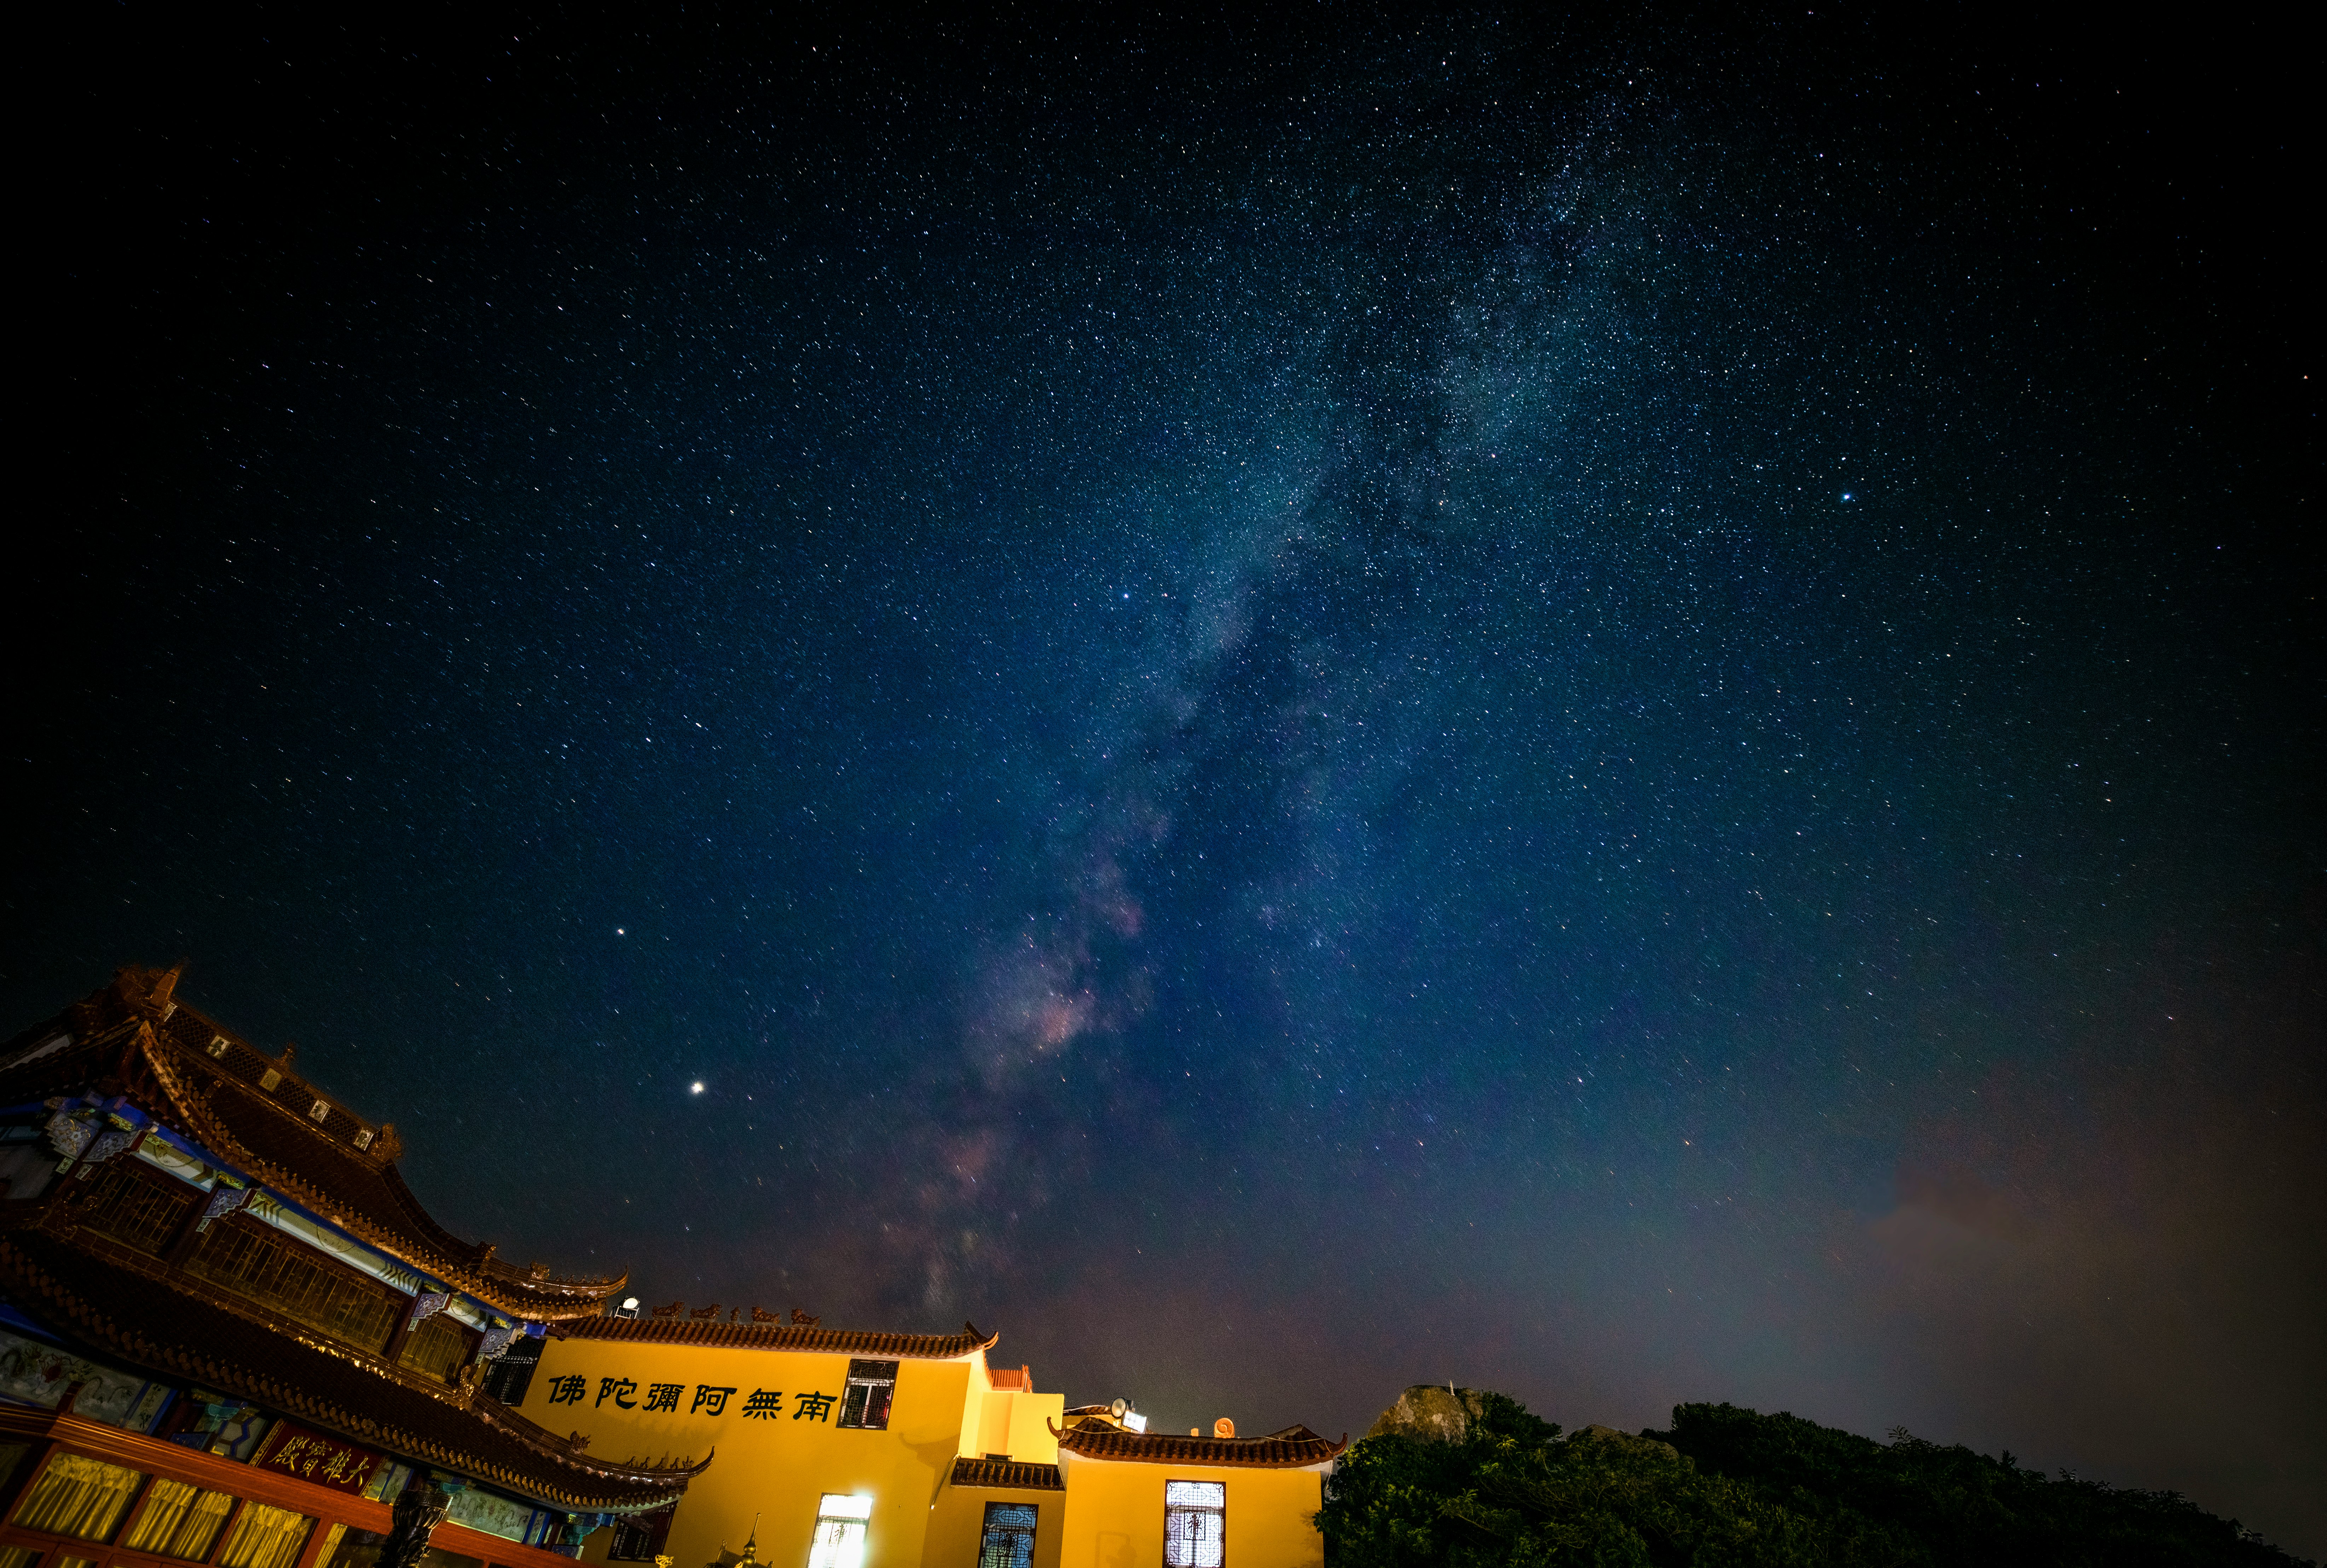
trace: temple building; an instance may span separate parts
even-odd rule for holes
[[[1035,1392],[1030,1370],[990,1365],[997,1337],[969,1325],[949,1336],[865,1332],[798,1323],[722,1321],[713,1307],[696,1318],[675,1305],[656,1317],[568,1320],[550,1328],[521,1410],[540,1425],[577,1429],[596,1451],[717,1453],[674,1507],[590,1536],[583,1560],[725,1568],[743,1561],[803,1568],[855,1568],[861,1563],[976,1568],[1310,1568],[1323,1561],[1315,1523],[1323,1475],[1344,1446],[1299,1426],[1258,1437],[1237,1437],[1225,1421],[1206,1436],[1142,1432],[1130,1411],[1092,1405],[1066,1410],[1061,1395]]]
[[[641,1319],[623,1278],[563,1279],[452,1237],[425,1214],[398,1175],[394,1126],[369,1122],[299,1073],[290,1047],[271,1057],[175,998],[177,973],[126,968],[110,986],[0,1048],[0,1568],[547,1568],[559,1560],[692,1568],[1319,1568],[1321,1483],[1345,1445],[1298,1426],[1260,1436],[1151,1433],[1126,1405],[1073,1407],[990,1358],[997,1335],[827,1330],[817,1320],[673,1303]]]
[[[273,1058],[173,996],[178,975],[128,968],[111,985],[0,1048],[0,1568],[361,1568],[425,1551],[426,1568],[564,1568],[583,1536],[616,1520],[668,1508],[704,1467],[694,1461],[612,1461],[524,1417],[492,1396],[493,1372],[514,1341],[573,1319],[594,1319],[625,1279],[562,1279],[452,1237],[423,1210],[397,1171],[394,1127],[369,1122],[298,1073],[290,1049]],[[422,1519],[393,1542],[391,1506],[411,1483]]]

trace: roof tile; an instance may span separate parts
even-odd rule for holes
[[[950,1335],[916,1334],[765,1323],[730,1323],[687,1319],[629,1319],[598,1317],[568,1320],[551,1326],[550,1332],[560,1337],[647,1343],[710,1345],[777,1351],[802,1351],[895,1358],[952,1359],[994,1347],[1000,1335],[981,1333],[973,1324],[965,1324],[965,1332]]]
[[[0,1292],[55,1326],[135,1365],[198,1382],[413,1459],[434,1463],[568,1510],[637,1510],[672,1502],[709,1461],[668,1463],[598,1459],[481,1395],[424,1392],[372,1370],[351,1357],[210,1302],[179,1293],[141,1272],[91,1255],[37,1230],[0,1235]]]
[[[1348,1446],[1346,1435],[1339,1443],[1324,1438],[1301,1424],[1266,1436],[1251,1438],[1213,1438],[1127,1431],[1098,1418],[1085,1418],[1061,1433],[1053,1425],[1061,1451],[1087,1459],[1117,1461],[1270,1468],[1298,1468],[1325,1463],[1338,1457]]]
[[[1058,1464],[1025,1462],[1004,1459],[962,1457],[955,1461],[951,1479],[952,1486],[1012,1489],[1063,1490],[1064,1485]]]

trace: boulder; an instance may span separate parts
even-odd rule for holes
[[[1596,1441],[1676,1460],[1679,1457],[1677,1450],[1668,1443],[1655,1438],[1630,1433],[1594,1423],[1572,1434],[1571,1441]]]
[[[1409,1386],[1365,1433],[1368,1438],[1396,1433],[1419,1441],[1459,1443],[1466,1439],[1472,1418],[1483,1411],[1479,1391],[1431,1385]]]

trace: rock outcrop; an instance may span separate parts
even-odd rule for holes
[[[1656,1453],[1668,1459],[1678,1460],[1678,1451],[1672,1444],[1645,1435],[1630,1433],[1594,1423],[1572,1434],[1569,1441],[1597,1441],[1640,1451]]]
[[[1460,1443],[1467,1438],[1472,1420],[1483,1411],[1480,1391],[1433,1385],[1409,1386],[1365,1433],[1368,1438],[1396,1433],[1419,1441]]]

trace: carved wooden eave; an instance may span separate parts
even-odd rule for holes
[[[712,1460],[614,1460],[588,1455],[574,1438],[556,1436],[489,1397],[460,1385],[435,1384],[254,1310],[223,1293],[191,1290],[182,1276],[161,1287],[126,1249],[91,1247],[33,1230],[0,1235],[0,1288],[59,1329],[135,1366],[188,1379],[411,1459],[451,1469],[556,1507],[622,1513],[656,1508],[675,1500]]]
[[[540,1321],[594,1314],[627,1283],[627,1273],[609,1280],[537,1280],[495,1258],[491,1245],[455,1251],[419,1245],[412,1235],[382,1224],[292,1169],[249,1148],[213,1105],[210,1094],[194,1085],[185,1059],[154,1038],[148,1030],[142,1043],[146,1064],[185,1135],[238,1169],[411,1268],[463,1292],[515,1318]],[[408,1198],[408,1191],[393,1164],[383,1163],[378,1173],[392,1193]],[[261,1099],[253,1101],[253,1109],[294,1125],[298,1118],[284,1108]]]
[[[493,1246],[464,1243],[435,1222],[406,1184],[394,1161],[401,1147],[391,1123],[375,1126],[294,1070],[292,1049],[271,1058],[174,997],[177,970],[161,974],[127,967],[111,985],[75,1004],[63,1018],[23,1035],[0,1074],[9,1099],[34,1099],[63,1090],[93,1090],[104,1099],[119,1095],[235,1171],[274,1190],[401,1265],[519,1321],[554,1321],[593,1316],[629,1283],[627,1272],[609,1277],[563,1277],[499,1259]],[[73,1037],[70,1045],[50,1050],[42,1042],[61,1028]]]

